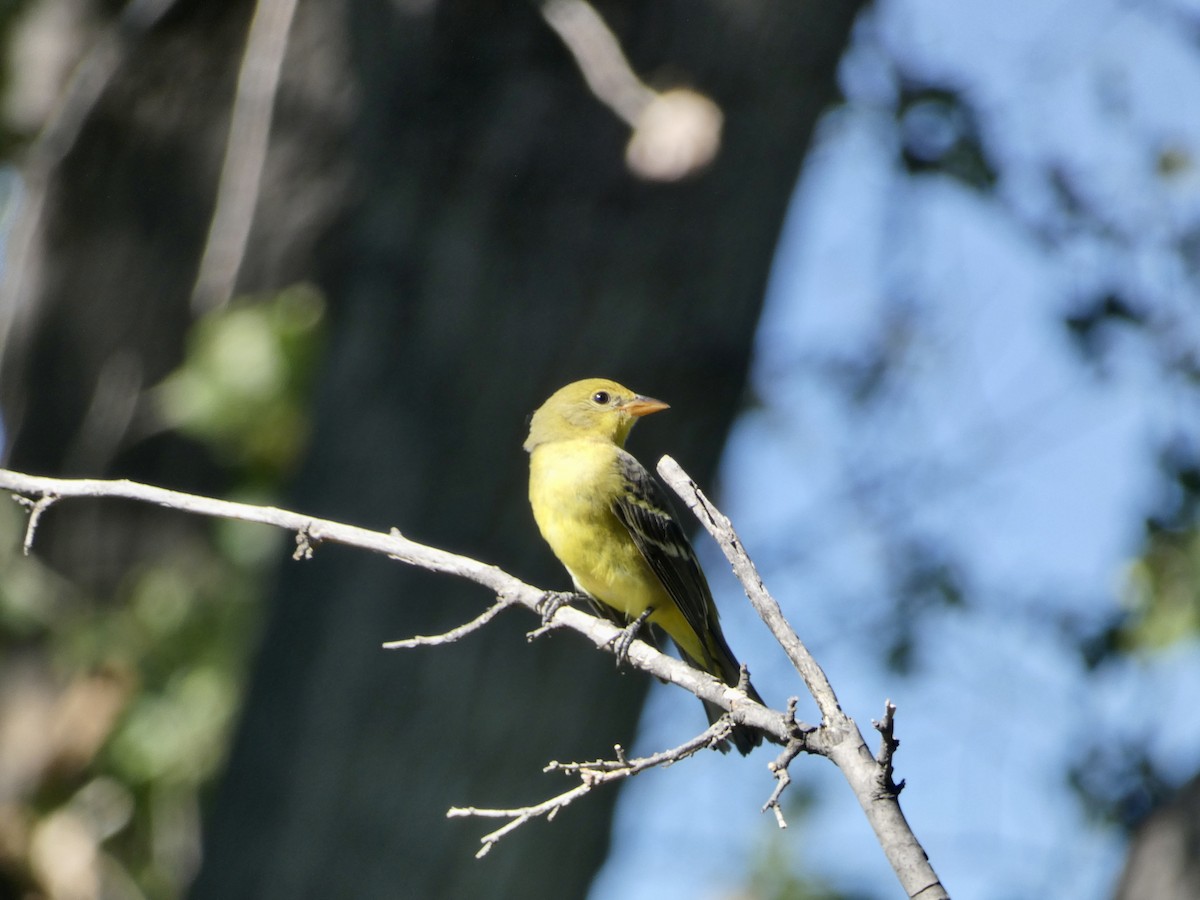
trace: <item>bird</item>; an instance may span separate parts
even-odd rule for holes
[[[530,455],[529,499],[539,532],[598,614],[627,627],[624,644],[626,650],[639,626],[647,620],[669,636],[685,662],[736,688],[742,671],[722,632],[714,599],[698,559],[662,487],[623,446],[638,419],[669,408],[669,404],[637,393],[610,379],[590,378],[571,383],[552,394],[532,415],[524,448]],[[762,743],[762,731],[737,723],[729,736],[743,756]],[[707,718],[713,723],[725,710],[705,701]],[[748,681],[743,687],[752,701],[764,702]],[[727,741],[717,747],[727,753]]]

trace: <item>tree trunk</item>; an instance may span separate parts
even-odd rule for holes
[[[1186,900],[1200,896],[1200,776],[1196,776],[1182,787],[1177,795],[1150,815],[1135,831],[1128,852],[1124,869],[1114,895],[1114,900]]]

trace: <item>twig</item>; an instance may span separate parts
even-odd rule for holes
[[[496,809],[469,807],[451,807],[447,812],[447,818],[462,817],[510,818],[509,823],[481,837],[481,849],[475,855],[476,859],[484,857],[498,841],[527,822],[544,815],[548,820],[552,820],[559,810],[564,808],[576,799],[590,792],[592,785],[585,782],[561,794],[533,806],[511,809]]]
[[[720,148],[724,116],[719,106],[710,98],[693,89],[680,87],[660,92],[650,87],[635,74],[617,39],[593,5],[585,0],[541,0],[539,7],[544,20],[556,32],[571,53],[593,95],[633,129],[625,153],[628,168],[639,177],[659,181],[675,181],[698,172],[713,160]]]
[[[230,123],[214,209],[191,299],[193,312],[202,313],[224,305],[232,294],[243,260],[260,192],[260,184],[269,142],[273,112],[288,35],[294,15],[297,0],[258,0],[248,32],[230,117]]]
[[[715,746],[728,737],[733,723],[726,717],[722,717],[703,732],[676,747],[644,757],[630,760],[625,758],[623,749],[619,745],[615,748],[617,759],[575,763],[550,762],[545,768],[545,772],[558,771],[579,776],[581,783],[573,788],[535,805],[508,809],[465,807],[452,807],[447,812],[447,817],[508,818],[509,823],[481,837],[481,847],[475,858],[482,858],[505,836],[530,821],[543,816],[550,820],[561,810],[596,787],[634,776],[652,768],[665,767],[691,756],[705,748]]]
[[[617,39],[592,5],[584,0],[546,0],[540,7],[543,18],[560,37],[571,53],[592,93],[631,127],[636,127],[639,119],[654,98],[655,92],[643,82],[632,69]]]
[[[893,757],[901,742],[894,736],[894,717],[897,707],[889,700],[885,700],[885,712],[881,721],[872,720],[872,725],[881,735],[880,749],[876,755],[876,760],[880,769],[881,788],[885,791],[897,795],[904,789],[904,783],[903,779],[898,785],[894,780]]]
[[[809,748],[802,741],[793,740],[786,746],[777,759],[771,762],[768,766],[776,780],[776,785],[761,811],[773,811],[779,829],[786,829],[787,825],[780,800],[783,793],[790,784],[791,780],[788,768],[800,751]],[[788,701],[786,717],[794,723],[798,701],[798,697],[791,697]],[[805,734],[806,739],[810,736]]]
[[[45,493],[35,501],[19,495],[14,495],[14,500],[24,507],[29,511],[29,516],[22,545],[23,554],[28,556],[31,550],[35,534],[42,515],[59,497],[52,493]]]
[[[408,649],[423,646],[438,646],[454,642],[471,633],[480,629],[494,618],[497,614],[510,605],[507,601],[501,598],[497,598],[496,602],[477,617],[466,623],[441,634],[428,636],[418,635],[411,638],[392,641],[383,643],[382,647],[386,649]]]
[[[625,777],[655,767],[665,767],[689,757],[703,749],[717,745],[728,737],[733,723],[726,717],[721,717],[702,732],[680,745],[645,757],[630,759],[626,758],[622,747],[618,744],[614,749],[617,760],[597,760],[581,763],[560,763],[554,760],[544,768],[545,772],[559,771],[568,774],[576,774],[599,782],[611,780],[610,776]]]
[[[762,812],[772,811],[776,819],[777,824],[780,829],[787,829],[787,825],[780,800],[784,790],[790,785],[791,780],[788,768],[793,760],[803,749],[799,742],[791,742],[783,750],[778,758],[769,764],[769,768],[776,779],[776,785],[770,796],[762,808]]]

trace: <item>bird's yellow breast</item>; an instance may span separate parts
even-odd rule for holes
[[[585,440],[559,441],[539,446],[531,454],[530,500],[536,522],[545,540],[572,576],[578,588],[628,616],[635,617],[652,605],[659,608],[670,604],[666,594],[623,525],[612,511],[613,501],[624,486],[618,462],[618,449],[611,443]]]

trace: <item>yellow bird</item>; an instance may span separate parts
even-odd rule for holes
[[[529,499],[540,532],[570,574],[577,588],[593,600],[596,610],[617,623],[635,626],[647,619],[668,633],[687,663],[735,687],[741,670],[721,631],[716,605],[698,560],[657,481],[623,446],[637,418],[669,408],[667,404],[638,394],[609,379],[585,379],[559,389],[533,414],[524,448],[530,455]],[[744,755],[762,742],[760,731],[738,724],[730,737]],[[719,707],[705,703],[710,723],[724,712]],[[762,703],[754,687],[748,687],[748,697]]]

